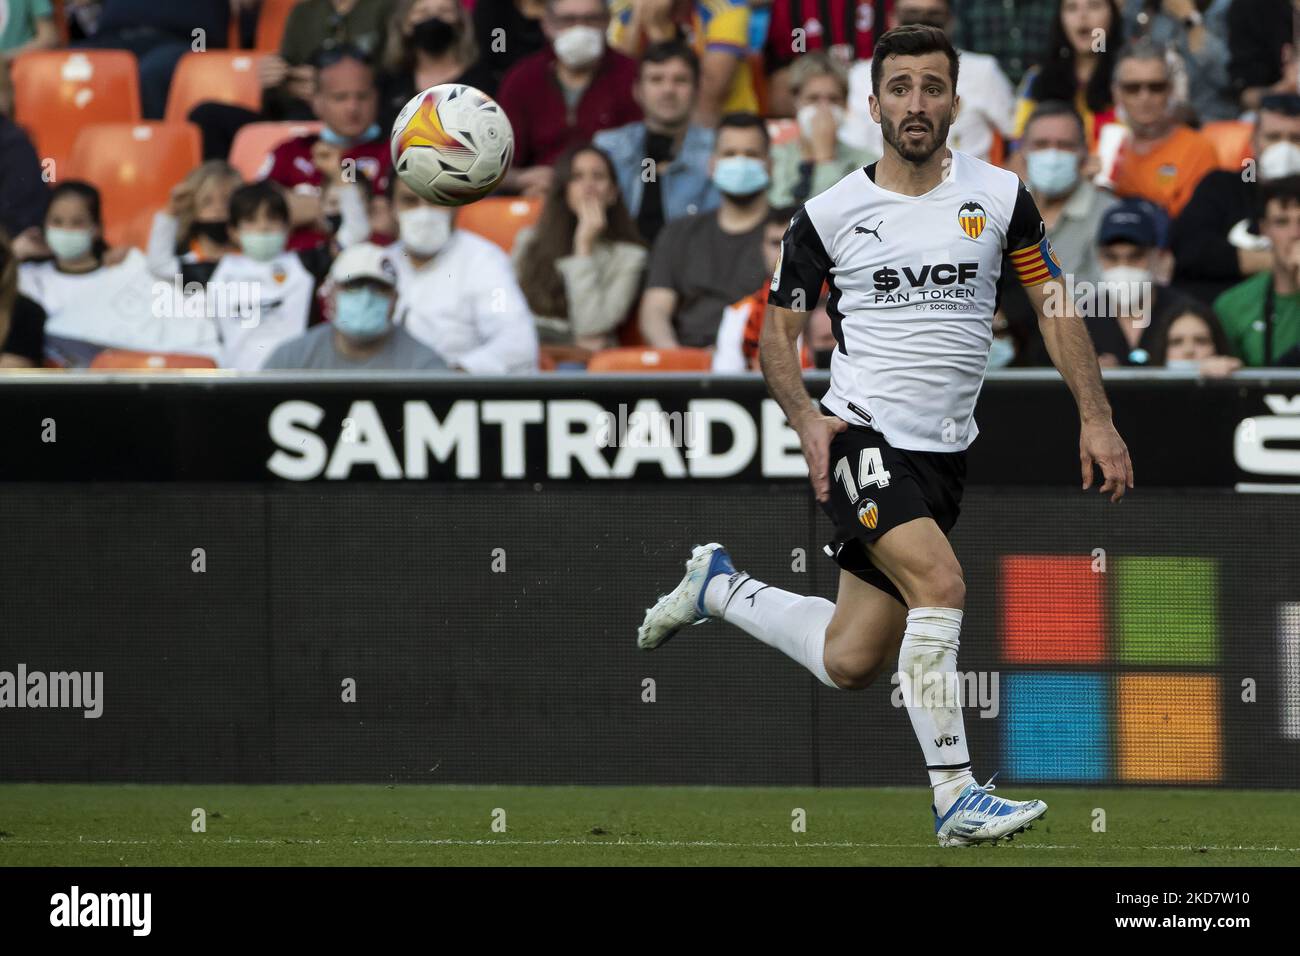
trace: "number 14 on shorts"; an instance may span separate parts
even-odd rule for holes
[[[874,486],[883,488],[889,486],[890,472],[884,467],[880,448],[862,448],[859,458],[856,481],[848,456],[840,458],[834,466],[833,475],[836,480],[842,482],[851,502],[856,504],[860,497],[862,491]]]

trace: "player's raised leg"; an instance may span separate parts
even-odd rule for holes
[[[900,524],[868,546],[873,560],[898,588],[907,603],[906,626],[897,663],[906,709],[924,754],[933,792],[936,830],[941,845],[950,846],[989,842],[1020,832],[1048,809],[1041,800],[1011,801],[990,796],[991,782],[979,787],[972,774],[957,679],[956,663],[965,601],[965,585],[961,568],[945,535],[931,518],[919,518]]]
[[[736,572],[723,546],[712,544],[696,548],[687,564],[687,573],[678,586],[648,611],[638,636],[638,646],[651,650],[685,626],[713,618],[724,619],[798,662],[828,687],[857,690],[868,686],[893,658],[902,639],[906,611],[896,600],[845,571],[841,573],[836,602],[786,591],[764,583],[743,572]]]

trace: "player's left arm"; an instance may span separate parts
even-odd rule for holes
[[[1094,465],[1101,467],[1103,482],[1099,491],[1110,494],[1112,502],[1117,502],[1134,483],[1133,468],[1127,447],[1112,423],[1112,412],[1103,387],[1098,359],[1089,334],[1066,292],[1062,270],[1052,251],[1041,216],[1027,189],[1021,184],[1007,239],[1010,258],[1036,314],[1048,353],[1073,395],[1080,415],[1080,458],[1083,490],[1092,486]]]

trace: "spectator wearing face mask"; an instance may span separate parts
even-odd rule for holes
[[[715,342],[724,309],[759,286],[766,274],[761,244],[769,207],[767,192],[770,184],[769,139],[765,122],[754,114],[736,113],[724,117],[719,124],[714,152],[709,161],[710,174],[723,199],[717,210],[675,220],[663,229],[653,247],[645,290],[642,295],[639,318],[641,334],[651,348],[711,347]]]
[[[771,147],[772,182],[769,192],[769,201],[776,206],[801,203],[822,192],[850,173],[879,159],[882,151],[856,148],[843,140],[842,134],[846,126],[846,105],[848,94],[848,73],[841,64],[826,53],[809,53],[798,59],[788,71],[799,130],[799,139]]]
[[[143,254],[134,248],[110,260],[106,255],[99,192],[91,185],[77,181],[64,181],[53,190],[41,238],[25,236],[14,252],[23,262],[19,269],[19,290],[45,310],[44,342],[46,358],[61,367],[84,368],[105,348],[135,349],[212,356],[217,351],[213,326],[202,317],[170,312],[170,300],[161,300]]]
[[[1019,148],[1009,164],[1026,183],[1044,220],[1048,237],[1069,278],[1079,288],[1098,280],[1101,268],[1097,254],[1097,236],[1103,216],[1118,200],[1097,188],[1084,174],[1087,159],[1086,138],[1083,122],[1072,106],[1059,100],[1040,103],[1027,121]],[[1000,282],[999,330],[1006,333],[994,342],[989,365],[995,368],[1008,364],[1046,364],[1048,360],[1042,344],[1037,317],[1020,283]]]
[[[1153,341],[1152,364],[1176,371],[1195,371],[1205,377],[1225,377],[1242,367],[1242,361],[1231,354],[1226,335],[1213,309],[1194,303],[1181,312],[1170,312],[1157,329]]]
[[[223,255],[237,250],[237,244],[231,239],[227,226],[230,198],[243,181],[239,172],[223,160],[210,160],[197,167],[173,189],[168,208],[162,215],[168,215],[175,220],[173,226],[162,225],[166,232],[164,238],[174,235],[176,242],[169,252],[185,263],[213,263]],[[165,244],[161,249],[155,249],[150,241],[150,260],[170,255]]]
[[[264,370],[401,371],[446,371],[447,365],[438,355],[418,341],[395,321],[397,301],[396,270],[384,249],[369,243],[361,243],[345,250],[334,261],[328,276],[327,309],[331,322],[315,326],[302,335],[278,346],[263,365]]]
[[[523,293],[537,320],[539,341],[546,346],[573,347],[566,357],[583,362],[591,352],[615,345],[614,336],[638,298],[648,253],[628,212],[620,198],[611,161],[600,149],[586,144],[565,152],[556,163],[557,178],[535,227],[526,227],[517,234],[512,256]]]
[[[1174,50],[1188,68],[1188,107],[1199,122],[1235,119],[1241,111],[1236,96],[1231,92],[1228,73],[1229,53],[1226,31],[1215,34],[1208,20],[1208,13],[1212,0],[1128,0],[1124,9],[1127,35],[1136,39],[1144,37]]]
[[[950,147],[989,162],[995,134],[1009,140],[1014,132],[1016,103],[1014,90],[993,56],[961,48],[957,92],[961,100],[957,118],[951,125],[947,142]],[[848,112],[840,137],[847,143],[878,157],[883,153],[883,139],[880,126],[871,119],[869,100],[872,94],[871,58],[854,63],[849,73]],[[953,22],[949,0],[897,0],[894,7],[894,25],[929,25],[951,33]]]
[[[603,0],[548,0],[542,25],[548,42],[546,48],[518,62],[503,78],[497,99],[512,124],[515,137],[513,164],[500,189],[529,196],[545,196],[554,178],[553,162],[565,149],[580,142],[590,141],[599,130],[615,128],[643,118],[632,92],[637,72],[636,61],[605,46],[610,14]]]
[[[1024,178],[1043,217],[1048,236],[1061,261],[1077,281],[1095,281],[1100,269],[1096,252],[1096,238],[1103,215],[1116,201],[1114,197],[1098,189],[1083,174],[1087,158],[1085,131],[1081,118],[1069,104],[1059,101],[1047,101],[1040,104],[1027,122],[1013,165]]]
[[[644,112],[644,120],[597,133],[592,143],[606,152],[613,162],[623,200],[636,221],[641,237],[651,244],[667,221],[716,208],[721,199],[707,172],[708,158],[714,146],[715,131],[691,121],[699,83],[699,60],[689,46],[679,41],[667,41],[649,46],[639,64],[633,96]]]
[[[384,193],[393,170],[389,137],[377,121],[378,97],[373,70],[364,54],[355,48],[338,47],[317,56],[319,87],[312,102],[324,126],[320,133],[301,136],[281,144],[269,155],[257,178],[266,178],[287,189],[292,227],[288,248],[293,251],[316,247],[330,238],[318,227],[321,219],[321,188],[324,180],[337,178],[348,160],[347,169],[367,178],[376,192]]]
[[[1232,353],[1250,367],[1300,366],[1300,175],[1267,181],[1260,186],[1262,215],[1261,231],[1271,244],[1272,266],[1224,292],[1214,303],[1214,309],[1224,327]]]
[[[282,189],[267,180],[237,188],[230,200],[228,227],[240,250],[223,256],[207,273],[205,312],[213,315],[221,345],[219,366],[240,371],[258,371],[279,345],[302,334],[320,316],[316,306],[316,289],[326,276],[334,254],[327,243],[299,251],[287,251],[290,226],[289,206]],[[182,266],[180,272],[186,283],[192,281],[190,267]]]
[[[398,177],[394,177],[391,196],[401,238],[388,249],[397,271],[399,298],[398,312],[407,331],[437,353],[455,370],[479,374],[501,375],[536,371],[538,364],[537,324],[517,283],[509,256],[493,242],[470,232],[454,228],[455,210],[428,202],[417,195]]]
[[[1154,359],[1156,330],[1172,317],[1196,307],[1193,301],[1164,284],[1163,279],[1169,270],[1168,255],[1164,248],[1168,227],[1167,218],[1159,207],[1145,200],[1127,199],[1111,207],[1103,217],[1098,236],[1098,258],[1101,270],[1097,293],[1082,310],[1102,367],[1131,366],[1150,366]]]
[[[469,85],[491,96],[496,93],[497,79],[482,61],[467,10],[458,0],[399,0],[393,10],[379,81],[381,130],[390,130],[400,110],[419,92],[438,85],[455,83]]]
[[[757,290],[725,308],[717,334],[713,352],[711,370],[718,373],[736,373],[759,370],[759,347],[762,325],[765,318],[771,276],[775,271],[785,232],[798,206],[771,207],[764,225],[762,251],[765,275]],[[814,368],[814,355],[801,336],[798,345],[802,368]]]
[[[1292,93],[1267,95],[1260,104],[1252,135],[1252,164],[1242,171],[1216,170],[1204,176],[1172,228],[1171,245],[1176,265],[1174,285],[1208,305],[1243,278],[1271,269],[1273,260],[1268,241],[1259,228],[1259,196],[1263,183],[1300,174],[1300,94]]]
[[[1116,195],[1145,198],[1159,205],[1172,217],[1178,216],[1203,178],[1217,168],[1218,162],[1214,147],[1202,134],[1177,121],[1173,108],[1173,85],[1166,49],[1141,39],[1119,54],[1113,86],[1115,99],[1131,134],[1121,150],[1112,176]]]

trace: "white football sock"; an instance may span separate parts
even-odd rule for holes
[[[942,817],[968,783],[973,782],[957,683],[956,661],[963,611],[954,608],[922,607],[909,610],[906,629],[900,651],[898,668],[908,714],[924,754],[938,813]]]
[[[731,576],[716,575],[705,588],[704,607],[711,614],[737,626],[766,644],[779,650],[807,669],[828,687],[838,688],[827,672],[824,663],[825,633],[836,606],[826,599],[795,594],[761,583],[741,571]]]

